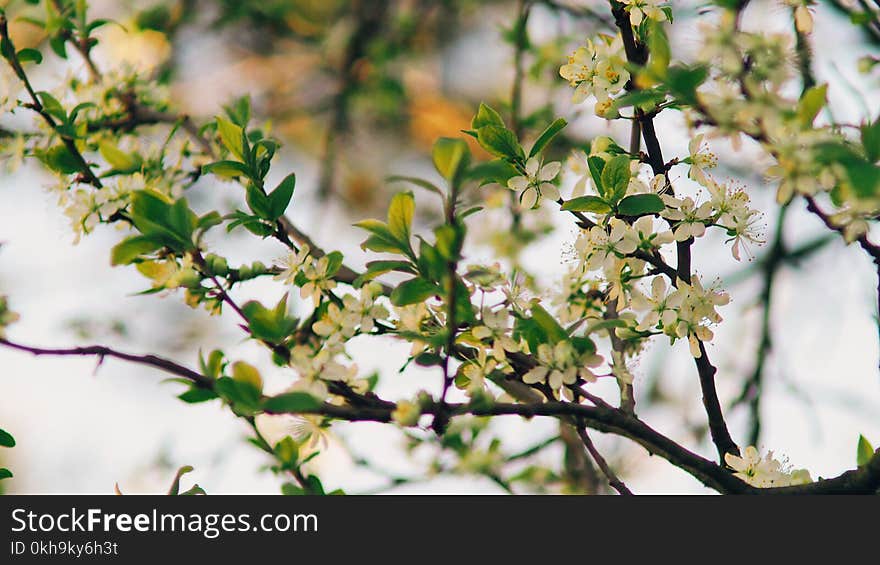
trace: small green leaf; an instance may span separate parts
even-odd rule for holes
[[[9,469],[5,468],[0,468],[0,480],[6,479],[13,478],[13,474],[12,473]]]
[[[626,216],[641,216],[647,214],[655,214],[661,212],[666,208],[661,198],[655,194],[638,194],[625,197],[618,203],[618,214]]]
[[[218,116],[216,119],[218,132],[224,146],[235,156],[240,160],[244,161],[243,143],[242,139],[243,131],[241,127],[226,119]]]
[[[666,83],[674,95],[680,100],[689,104],[696,102],[696,89],[708,78],[708,69],[704,66],[686,66],[674,65],[667,68],[667,76]]]
[[[187,403],[199,403],[212,400],[218,398],[218,395],[212,390],[201,388],[193,388],[177,396],[179,399]]]
[[[392,271],[397,271],[415,274],[413,268],[408,262],[391,260],[381,260],[367,263],[365,272],[360,275],[354,282],[354,286],[358,287],[380,275]]]
[[[34,62],[39,65],[43,59],[41,52],[39,50],[31,48],[25,48],[20,50],[17,54],[18,61],[22,63],[29,62]]]
[[[290,482],[282,483],[281,490],[282,495],[289,496],[298,496],[305,495],[305,491],[300,487]]]
[[[488,125],[492,125],[504,127],[504,123],[499,113],[488,105],[481,103],[477,113],[472,120],[472,129],[477,130]]]
[[[605,192],[604,196],[609,203],[614,204],[622,198],[626,191],[630,178],[630,158],[625,155],[618,155],[610,159],[605,165],[601,177],[602,184]]]
[[[662,23],[652,20],[648,20],[648,49],[650,56],[647,67],[648,73],[653,77],[660,79],[665,78],[671,59],[671,52],[668,38],[663,27]]]
[[[553,139],[559,132],[567,126],[567,121],[561,118],[558,118],[551,123],[539,136],[536,140],[529,153],[529,158],[538,155]]]
[[[257,185],[251,182],[246,185],[246,201],[250,209],[258,216],[267,220],[273,220],[271,206],[269,198]]]
[[[867,157],[870,162],[875,163],[880,157],[880,116],[875,122],[864,125],[860,128],[861,132],[861,140]]]
[[[409,247],[411,229],[415,208],[414,198],[412,192],[402,192],[396,194],[392,199],[388,212],[388,229],[393,236],[401,243]]]
[[[593,155],[595,156],[589,156],[587,160],[590,173],[599,194],[604,198],[606,194],[601,177],[603,171],[606,164],[605,160],[603,158]]]
[[[611,211],[611,207],[603,199],[596,196],[587,195],[569,200],[563,203],[562,210],[600,213],[604,214]]]
[[[414,278],[400,284],[392,291],[390,299],[395,306],[404,306],[419,303],[424,301],[430,297],[441,293],[441,289],[435,284],[421,278]]]
[[[355,226],[369,231],[372,235],[365,241],[361,245],[362,248],[378,252],[406,253],[406,248],[402,249],[400,243],[389,229],[387,224],[379,220],[372,219],[368,219],[356,223]]]
[[[435,246],[440,256],[447,261],[457,261],[460,257],[464,239],[464,226],[460,224],[455,226],[444,224],[435,228],[436,245]]]
[[[867,464],[874,456],[874,449],[869,441],[862,435],[860,435],[857,446],[857,465],[860,466]]]
[[[189,489],[183,492],[179,493],[179,497],[180,496],[206,495],[207,494],[202,487],[196,484]]]
[[[126,265],[131,263],[137,258],[144,254],[150,253],[162,247],[161,243],[154,238],[142,235],[127,238],[114,246],[111,252],[111,265],[115,266],[120,265]]]
[[[232,366],[232,378],[239,383],[245,383],[251,386],[256,390],[261,391],[263,386],[262,378],[259,372],[255,367],[244,361],[237,361]]]
[[[311,412],[320,409],[323,404],[322,401],[308,393],[297,391],[283,394],[267,398],[262,405],[262,409],[268,413],[292,413]]]
[[[120,173],[127,174],[137,171],[141,166],[143,162],[142,158],[136,153],[126,153],[117,148],[116,146],[108,141],[103,141],[99,143],[99,150],[101,154],[114,170]]]
[[[508,129],[502,126],[492,125],[487,125],[477,130],[477,138],[480,145],[490,153],[498,157],[505,157],[509,159],[524,158],[524,153],[514,133]]]
[[[0,447],[13,448],[16,444],[16,443],[12,435],[0,428]]]
[[[391,182],[407,182],[442,196],[444,194],[439,187],[428,181],[415,177],[394,175],[386,178],[386,181]]]
[[[293,195],[296,181],[295,173],[291,173],[281,181],[274,191],[269,196],[269,205],[272,219],[276,219],[283,215],[288,207]]]
[[[44,91],[41,91],[36,93],[40,100],[45,111],[62,122],[67,122],[67,115],[63,107],[58,100],[49,93]]]
[[[532,318],[554,343],[560,341],[567,339],[568,335],[565,331],[559,324],[544,308],[537,304],[531,307]]]
[[[221,178],[226,179],[236,178],[239,176],[250,176],[249,170],[246,165],[235,161],[224,160],[202,166],[203,173],[212,173]]]
[[[435,142],[432,151],[432,159],[436,169],[451,185],[455,185],[469,165],[470,159],[470,152],[467,143],[460,139],[442,137]]]
[[[797,116],[802,126],[807,127],[811,126],[815,118],[824,106],[826,102],[828,83],[809,88],[803,95],[798,103]]]
[[[60,34],[51,37],[49,40],[50,47],[60,58],[65,59],[67,58],[66,49],[66,39]]]
[[[69,151],[65,145],[57,145],[45,150],[39,150],[35,151],[36,155],[46,166],[55,171],[64,174],[73,174],[81,171],[81,165],[78,159]]]

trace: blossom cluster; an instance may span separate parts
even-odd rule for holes
[[[595,41],[588,40],[585,46],[580,47],[569,56],[568,63],[560,68],[560,75],[575,88],[573,103],[580,103],[592,96],[596,97],[595,113],[601,117],[610,109],[613,102],[611,97],[621,91],[630,79],[630,74],[626,67],[626,58],[622,39],[619,34],[613,37],[601,34]]]
[[[725,454],[725,461],[737,477],[751,485],[760,488],[780,487],[800,485],[812,482],[811,474],[805,469],[794,469],[774,457],[773,451],[769,451],[762,456],[754,446],[747,446],[741,457],[729,453]]]

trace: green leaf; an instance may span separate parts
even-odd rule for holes
[[[459,260],[465,234],[464,226],[460,224],[455,226],[444,224],[435,228],[435,232],[436,242],[435,246],[440,256],[444,259],[451,262]]]
[[[18,61],[22,63],[29,62],[34,62],[39,65],[43,59],[41,52],[39,50],[31,48],[25,48],[20,50],[17,54]]]
[[[250,209],[258,216],[264,219],[271,220],[275,219],[272,215],[271,207],[269,198],[255,183],[251,182],[246,185],[246,201]]]
[[[441,293],[441,289],[435,284],[421,278],[414,278],[400,284],[392,291],[390,299],[393,305],[398,306],[404,306],[419,303],[424,301],[430,297]]]
[[[874,449],[868,440],[862,435],[860,435],[857,446],[857,465],[860,466],[867,464],[874,456]]]
[[[598,156],[589,156],[587,160],[590,173],[597,190],[602,197],[606,197],[606,193],[602,183],[601,176],[606,163],[604,159]]]
[[[150,190],[140,190],[132,193],[130,210],[133,223],[142,234],[152,237],[164,245],[179,251],[188,247],[191,243],[188,239],[181,236],[172,226],[172,206],[167,197],[157,192]]]
[[[145,254],[150,253],[162,247],[161,242],[152,237],[141,235],[127,238],[114,246],[111,252],[111,265],[115,266],[120,265],[126,265],[131,263],[137,258]]]
[[[869,161],[873,163],[877,162],[880,157],[880,116],[878,119],[872,123],[864,125],[860,128],[861,132],[861,141],[866,155]]]
[[[621,327],[626,327],[626,322],[618,318],[614,318],[612,319],[608,319],[600,320],[590,324],[586,329],[586,333],[588,334],[604,330],[610,330]]]
[[[414,198],[412,192],[402,192],[396,194],[391,201],[388,212],[388,231],[400,242],[409,248],[411,229],[415,208]]]
[[[320,409],[323,404],[321,400],[305,392],[291,392],[267,398],[262,404],[262,408],[265,412],[272,413],[291,413],[310,412]]]
[[[239,415],[249,416],[260,410],[260,391],[248,383],[240,382],[228,377],[223,377],[218,379],[215,385],[215,390],[218,395],[230,403],[234,412]]]
[[[665,206],[661,198],[655,194],[638,194],[625,197],[618,203],[618,214],[626,216],[641,216],[647,214],[654,214],[662,212]]]
[[[287,315],[287,295],[285,295],[272,310],[267,308],[257,301],[249,301],[242,306],[242,310],[248,320],[251,333],[257,339],[261,339],[273,343],[281,343],[292,333],[296,326],[297,320]]]
[[[326,255],[327,260],[328,258],[327,275],[330,277],[334,277],[341,267],[344,260],[344,256],[341,252],[337,251],[332,251]]]
[[[671,52],[668,38],[662,24],[653,20],[648,20],[648,49],[650,56],[647,66],[648,73],[653,77],[660,79],[666,76],[671,58]]]
[[[243,131],[241,127],[226,119],[218,116],[216,119],[218,132],[224,146],[235,156],[241,161],[245,160],[243,149],[243,138],[242,140]]]
[[[873,198],[880,194],[880,167],[861,159],[842,163],[845,169],[852,189],[857,196],[861,198]]]
[[[0,480],[6,479],[13,478],[13,474],[12,473],[9,469],[5,468],[0,468]]]
[[[562,210],[600,213],[604,214],[611,211],[611,207],[602,198],[595,196],[588,195],[569,200],[563,203]]]
[[[646,89],[629,92],[613,100],[613,107],[618,110],[626,107],[633,106],[645,109],[650,109],[666,99],[666,92],[658,87],[653,89]]]
[[[66,48],[66,41],[61,34],[52,36],[49,40],[50,47],[56,55],[63,59],[67,59]]]
[[[368,239],[361,244],[361,248],[379,252],[400,253],[412,257],[412,252],[408,242],[401,242],[390,230],[388,224],[379,220],[373,219],[368,219],[355,223],[354,225],[368,231],[372,234]]]
[[[143,162],[142,158],[136,153],[126,153],[117,148],[116,146],[108,141],[101,141],[99,144],[99,151],[104,158],[111,166],[117,172],[125,174],[132,173],[140,169]]]
[[[477,138],[480,145],[490,153],[496,156],[510,158],[508,159],[524,158],[524,153],[514,133],[508,129],[502,126],[492,125],[487,125],[477,130]]]
[[[815,118],[824,106],[826,102],[828,84],[826,83],[811,88],[806,91],[801,98],[798,104],[797,111],[797,116],[802,126],[807,127],[811,126]]]
[[[472,120],[472,129],[477,130],[488,125],[492,125],[504,127],[504,123],[499,113],[489,106],[481,102],[477,113]]]
[[[386,178],[386,181],[391,182],[407,182],[442,196],[444,194],[439,187],[428,181],[415,177],[394,175]]]
[[[202,487],[196,484],[189,489],[183,492],[179,493],[179,496],[186,496],[203,495],[207,494]]]
[[[218,396],[213,390],[202,388],[193,388],[177,396],[179,399],[187,403],[199,403],[212,400],[218,398]]]
[[[415,357],[414,361],[417,365],[427,367],[433,366],[437,366],[441,365],[443,361],[440,355],[436,353],[432,352],[424,352]]]
[[[191,211],[185,198],[180,198],[169,208],[168,221],[169,225],[184,243],[191,244],[192,235],[198,220],[197,216]]]
[[[366,282],[382,274],[392,271],[397,271],[415,274],[411,264],[405,261],[385,260],[380,260],[367,263],[365,272],[360,275],[354,282],[354,287],[360,287]]]
[[[259,372],[255,367],[244,361],[237,361],[232,366],[232,378],[239,383],[245,383],[262,392],[263,383],[262,378]]]
[[[296,181],[295,173],[291,173],[281,181],[274,191],[269,196],[269,206],[272,219],[276,219],[283,215],[288,207],[293,195]]]
[[[250,172],[247,166],[239,162],[226,160],[215,162],[202,166],[203,173],[212,173],[221,178],[228,179],[236,178],[239,176],[250,176]]]
[[[418,266],[420,274],[429,281],[439,282],[446,270],[446,262],[437,249],[424,240],[421,240],[419,249]]]
[[[0,428],[0,447],[13,448],[16,444],[16,443],[12,435]]]
[[[242,96],[231,103],[223,107],[232,121],[243,128],[246,127],[250,119],[251,110],[250,105],[250,96]]]
[[[536,140],[529,153],[529,158],[539,154],[552,140],[559,132],[567,126],[567,121],[561,118],[558,118],[551,123],[539,136]]]
[[[53,97],[49,92],[41,91],[36,93],[40,100],[45,111],[62,122],[67,122],[67,115],[63,107],[58,100]]]
[[[282,495],[289,496],[298,496],[305,495],[305,491],[300,487],[290,482],[282,483],[281,490]]]
[[[614,204],[625,194],[630,178],[630,158],[625,155],[617,155],[608,161],[605,165],[601,175],[602,186],[605,192],[604,196],[609,203]]]
[[[683,66],[675,65],[668,68],[666,82],[670,89],[677,98],[686,103],[691,104],[696,103],[696,89],[708,78],[708,69],[704,66]]]
[[[568,335],[562,327],[558,323],[544,308],[537,304],[531,307],[531,312],[532,318],[541,328],[554,343],[560,341],[568,339]]]
[[[35,151],[37,156],[46,166],[55,171],[64,174],[73,174],[81,171],[81,165],[79,160],[69,151],[65,145],[57,145],[45,150],[39,150]]]
[[[470,163],[470,152],[467,143],[460,139],[441,137],[434,144],[432,151],[432,160],[437,171],[452,185],[457,184]]]

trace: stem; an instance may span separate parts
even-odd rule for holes
[[[712,439],[722,462],[726,453],[739,454],[739,448],[730,436],[716,392],[714,377],[717,371],[708,358],[704,345],[701,341],[699,345],[701,356],[695,360],[702,392],[702,396],[708,419]],[[647,62],[649,53],[646,46],[637,42],[630,24],[629,16],[621,3],[612,0],[612,12],[621,35],[627,57],[632,64],[641,66]],[[636,122],[640,125],[647,152],[648,161],[655,175],[667,174],[658,137],[653,124],[653,116],[638,110],[636,114]],[[676,272],[676,277],[687,283],[691,281],[691,239],[677,243],[678,262]],[[631,80],[626,86],[629,91],[637,90],[637,86]]]
[[[616,490],[621,495],[634,495],[627,486],[618,478],[614,472],[608,465],[606,461],[596,448],[584,427],[579,427],[578,432],[587,450],[600,469],[608,480],[610,486]]]

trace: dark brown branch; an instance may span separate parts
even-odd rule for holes
[[[5,15],[0,14],[0,38],[11,45],[10,54],[7,61],[10,66],[23,83],[31,100],[26,106],[37,112],[52,130],[59,135],[67,150],[76,161],[80,172],[80,177],[86,182],[100,189],[102,184],[94,173],[71,137],[58,133],[55,118],[46,111],[31,84],[18,58],[8,33],[8,22]]]
[[[100,359],[111,357],[142,365],[150,366],[186,379],[203,388],[211,389],[214,381],[208,377],[170,360],[153,355],[140,355],[122,352],[110,348],[105,346],[97,345],[69,348],[43,348],[27,346],[0,338],[0,345],[39,356],[96,356]]]
[[[739,454],[739,448],[731,437],[725,421],[715,387],[714,378],[717,371],[708,358],[704,345],[701,341],[699,345],[701,356],[695,360],[701,386],[703,402],[706,409],[712,439],[722,462],[726,453]],[[627,57],[632,64],[640,66],[647,62],[649,53],[645,45],[638,43],[633,33],[628,14],[621,3],[612,0],[612,12],[620,32]],[[659,141],[653,123],[653,114],[646,114],[639,109],[636,113],[636,119],[640,125],[647,152],[648,161],[655,175],[665,175],[666,171]],[[691,281],[691,246],[693,239],[677,243],[678,259],[676,277],[687,283]],[[632,79],[626,86],[629,91],[638,90]]]
[[[608,480],[610,486],[616,490],[621,495],[634,495],[629,489],[617,476],[609,466],[604,458],[596,448],[584,427],[578,427],[578,433],[588,452]]]

